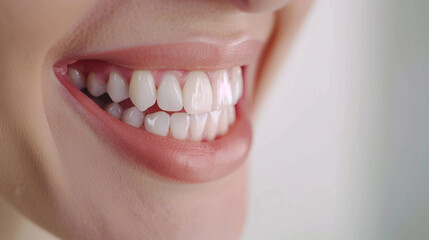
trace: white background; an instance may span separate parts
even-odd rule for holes
[[[429,239],[429,0],[360,0],[356,1],[334,0],[321,0],[316,2],[303,26],[287,59],[263,105],[255,125],[255,138],[251,160],[251,180],[249,218],[243,240],[355,239],[359,240],[386,239]]]

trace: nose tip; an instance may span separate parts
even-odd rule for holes
[[[275,11],[285,6],[291,0],[230,0],[231,2],[243,11],[248,12],[255,12],[253,13],[262,12]]]

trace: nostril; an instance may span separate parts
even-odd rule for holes
[[[232,2],[241,9],[247,9],[249,6],[249,0],[231,0],[231,2]]]

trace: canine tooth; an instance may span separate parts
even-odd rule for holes
[[[228,125],[229,127],[228,120],[228,115],[227,110],[222,110],[219,118],[218,127],[218,133],[221,135],[225,135],[228,130]]]
[[[232,91],[233,99],[233,104],[236,104],[241,97],[243,93],[243,78],[242,71],[241,67],[234,67],[233,69],[232,67],[231,82]]]
[[[215,111],[212,111],[208,113],[207,124],[206,122],[205,131],[205,136],[207,140],[212,140],[216,137],[218,128],[219,116],[220,118],[221,111],[219,110]]]
[[[146,130],[152,133],[163,136],[167,136],[169,130],[170,122],[170,117],[166,112],[160,111],[152,114],[148,114],[145,119],[145,126]]]
[[[210,81],[205,73],[200,71],[193,71],[188,74],[185,79],[185,84],[182,91],[183,93],[183,99],[184,107],[187,113],[192,114],[207,112],[211,110],[212,104],[212,90],[210,85]]]
[[[112,102],[104,107],[105,111],[107,112],[114,117],[120,120],[122,115],[123,109],[118,103]]]
[[[128,124],[137,128],[138,128],[143,124],[144,120],[144,113],[140,112],[136,107],[132,107],[125,110],[122,115],[122,121]]]
[[[170,130],[174,138],[179,139],[185,139],[188,135],[190,123],[190,116],[186,113],[175,113],[171,115],[170,126]]]
[[[206,122],[207,120],[207,113],[201,113],[199,114],[195,114],[191,115],[190,129],[190,138],[195,141],[200,141],[202,140]]]
[[[235,122],[236,118],[236,113],[235,108],[234,106],[230,106],[227,110],[228,119],[228,123],[231,124],[234,122]]]
[[[79,88],[77,89],[81,89],[85,88],[86,82],[85,76],[79,71],[73,68],[68,68],[67,70],[67,74],[70,78],[75,87]]]
[[[129,96],[134,105],[141,111],[144,111],[156,103],[156,88],[153,75],[150,71],[134,71],[130,81],[129,92]]]
[[[96,74],[92,72],[88,76],[87,82],[87,86],[88,92],[92,95],[96,97],[98,97],[105,93],[106,91],[106,86],[105,82],[100,79]]]
[[[163,110],[168,111],[179,111],[183,108],[182,93],[181,88],[176,76],[172,73],[168,73],[164,75],[160,84],[158,87],[157,98],[157,103],[159,107]]]
[[[223,109],[233,104],[233,100],[231,87],[231,83],[230,81],[228,72],[225,70],[222,70],[215,72],[211,87],[212,88],[213,98],[213,105],[212,109],[215,110]]]
[[[106,90],[110,97],[114,102],[120,102],[128,98],[128,85],[125,81],[121,75],[116,72],[112,71],[110,74],[109,79],[107,83]]]

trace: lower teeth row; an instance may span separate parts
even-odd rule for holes
[[[118,103],[112,102],[107,104],[104,108],[107,113],[129,125],[139,128],[143,126],[147,131],[162,136],[171,136],[177,139],[188,139],[196,141],[209,140],[207,141],[213,140],[218,136],[226,134],[230,125],[235,122],[236,115],[234,105],[224,110],[219,110],[196,114],[190,114],[182,112],[174,113],[170,115],[167,112],[161,111],[149,114],[145,114],[141,112],[134,106],[124,110]]]

